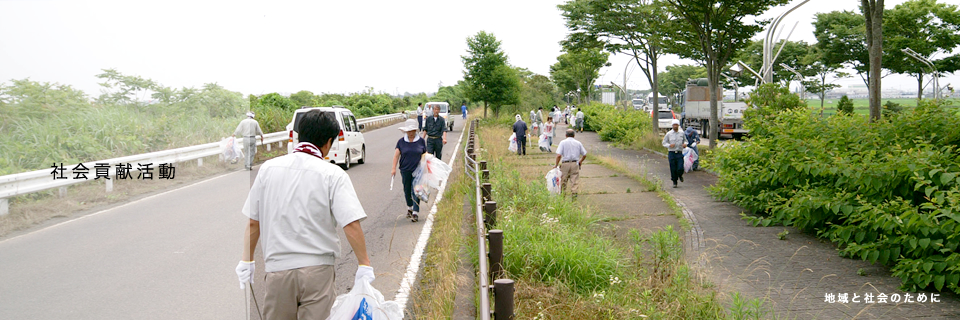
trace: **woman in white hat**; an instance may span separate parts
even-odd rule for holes
[[[426,151],[426,146],[425,141],[416,134],[418,129],[418,124],[416,120],[409,119],[399,129],[406,134],[398,140],[391,169],[391,177],[395,176],[399,161],[399,166],[402,180],[404,196],[408,207],[407,216],[413,222],[418,221],[419,205],[420,200],[413,192],[413,173],[418,167],[422,156]]]

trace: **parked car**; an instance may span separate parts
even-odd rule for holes
[[[333,113],[335,117],[340,130],[337,139],[334,140],[328,153],[324,159],[341,166],[344,170],[348,170],[353,162],[360,164],[365,163],[365,141],[362,132],[364,125],[357,125],[355,117],[350,110],[342,106],[333,106],[331,107],[303,107],[295,111],[293,118],[286,128],[289,133],[288,153],[292,153],[295,146],[299,143],[298,135],[299,123],[304,113],[315,109],[325,112]]]
[[[655,113],[651,113],[651,115],[656,114],[658,115],[658,129],[661,131],[668,131],[672,129],[672,125],[671,123],[673,119],[678,119],[677,115],[673,111],[669,109],[662,109]]]
[[[454,118],[448,116],[450,115],[449,104],[445,102],[428,102],[424,105],[427,109],[432,110],[433,106],[439,105],[440,109],[440,114],[439,116],[445,118],[445,123],[447,127],[447,131],[452,131],[454,124]]]

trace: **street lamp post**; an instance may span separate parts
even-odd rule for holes
[[[724,73],[719,74],[732,83],[735,88],[735,94],[734,98],[735,102],[739,101],[738,98],[739,94],[739,90],[738,85],[736,80]]]
[[[783,63],[780,63],[780,66],[793,73],[798,77],[798,81],[800,82],[800,97],[802,101],[804,98],[805,92],[804,87],[802,82],[803,78],[803,76],[797,71],[793,68]]]
[[[909,56],[923,63],[933,70],[932,74],[934,89],[934,99],[940,99],[940,90],[938,78],[939,78],[939,74],[936,68],[931,61],[921,56],[910,48],[905,48],[901,51]],[[922,98],[922,87],[921,89],[920,95]]]
[[[773,74],[772,71],[772,67],[777,57],[773,55],[773,46],[779,34],[774,38],[774,33],[785,16],[811,0],[805,0],[779,16],[775,19],[773,21],[764,40],[763,47],[763,65],[761,71],[763,73],[762,82],[765,83],[771,83]],[[781,51],[786,43],[785,43],[780,48]],[[792,34],[792,29],[791,32],[787,37],[789,38],[790,34]]]

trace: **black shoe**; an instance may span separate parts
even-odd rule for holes
[[[419,218],[418,215],[419,214],[413,213],[412,216],[411,221],[413,222],[417,222]]]
[[[682,176],[683,175],[679,176],[679,180],[680,182],[684,182],[684,180]]]
[[[674,182],[673,184],[673,188],[677,188],[678,187],[677,182]]]
[[[408,219],[411,218],[412,218],[412,213],[413,211],[408,209],[406,216]]]

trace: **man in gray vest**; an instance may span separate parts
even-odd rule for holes
[[[246,113],[247,119],[242,120],[236,129],[233,135],[235,137],[244,137],[245,167],[248,170],[252,170],[252,166],[254,161],[254,156],[256,152],[256,136],[259,135],[261,144],[263,144],[263,133],[257,121],[253,119],[255,115],[251,110]]]

